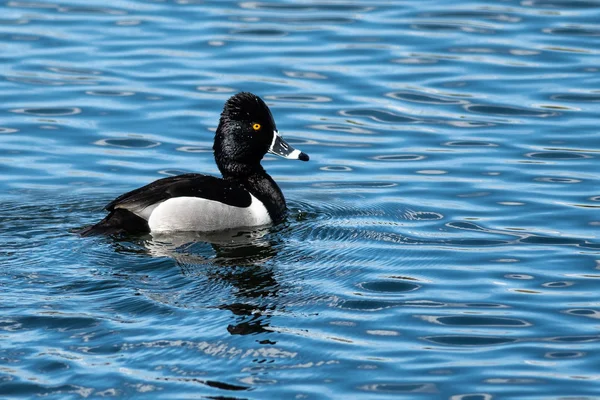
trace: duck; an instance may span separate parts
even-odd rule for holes
[[[119,196],[105,206],[108,215],[97,223],[79,231],[80,236],[120,234],[131,234],[181,232],[210,232],[277,224],[285,219],[287,211],[284,195],[277,184],[261,165],[262,158],[268,153],[292,160],[309,161],[309,156],[286,142],[279,133],[271,111],[264,101],[256,95],[248,92],[241,92],[232,96],[225,102],[214,138],[214,159],[222,177],[193,173],[165,177]]]

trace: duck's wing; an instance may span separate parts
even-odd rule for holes
[[[241,186],[233,182],[207,175],[191,173],[159,179],[147,185],[124,194],[118,197],[107,205],[105,209],[112,212],[116,209],[126,209],[139,215],[147,208],[153,208],[167,199],[178,197],[197,197],[220,202],[234,207],[250,207],[252,200],[250,193]]]
[[[220,202],[234,207],[249,207],[252,202],[252,196],[244,188],[232,182],[210,176],[198,174],[185,174],[161,179],[147,185],[119,196],[104,208],[110,213],[102,220],[96,224],[82,229],[77,232],[82,236],[88,236],[102,234],[131,233],[148,233],[150,229],[147,221],[153,209],[165,200],[176,197],[197,197]]]

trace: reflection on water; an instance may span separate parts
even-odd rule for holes
[[[0,397],[95,398],[107,397],[224,398],[272,399],[295,398],[591,399],[597,397],[599,249],[598,120],[600,109],[598,47],[600,8],[595,0],[426,1],[250,1],[234,2],[178,1],[18,0],[0,4],[0,95],[0,271]],[[117,195],[165,176],[191,172],[219,175],[212,154],[213,137],[224,100],[241,89],[258,93],[269,103],[281,134],[311,155],[311,162],[298,165],[267,156],[262,164],[282,187],[290,209],[289,219],[280,226],[209,235],[194,234],[80,238],[70,232],[100,219],[103,206]]]
[[[276,255],[271,244],[266,238],[270,228],[252,228],[248,230],[236,230],[217,232],[174,232],[166,234],[157,233],[152,234],[152,238],[143,243],[151,255],[157,257],[173,257],[182,268],[185,264],[202,264],[211,263],[224,266],[245,265],[252,265],[264,263]],[[214,255],[208,255],[202,248],[209,244],[212,249]]]
[[[206,233],[196,232],[182,232],[166,234],[154,234],[151,239],[143,241],[143,246],[147,249],[149,254],[155,257],[169,257],[175,260],[184,275],[192,278],[202,276],[207,278],[207,285],[227,286],[232,288],[233,298],[222,304],[213,305],[220,309],[230,311],[237,317],[236,322],[227,326],[227,331],[233,335],[243,335],[267,332],[270,315],[276,311],[276,299],[280,288],[272,268],[266,264],[278,254],[268,236],[270,228],[257,228],[252,230],[232,231]],[[255,299],[269,298],[269,302],[274,305],[265,306]]]

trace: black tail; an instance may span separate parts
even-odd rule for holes
[[[113,210],[102,220],[96,224],[82,229],[77,232],[81,237],[85,237],[97,235],[108,235],[122,233],[136,234],[137,233],[146,233],[150,232],[148,222],[143,218],[125,209],[118,208]]]

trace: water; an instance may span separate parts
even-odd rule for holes
[[[598,167],[600,152],[600,2],[583,0],[423,1],[156,1],[3,1],[0,23],[0,308],[0,397],[68,399],[111,397],[161,398],[310,399],[585,399],[600,398],[600,296],[600,199]],[[117,195],[167,175],[191,171],[218,174],[211,152],[213,135],[224,100],[240,90],[256,92],[270,104],[283,137],[312,157],[309,164],[268,157],[262,162],[279,183],[288,200],[291,215],[281,226],[210,236],[183,234],[162,237],[80,238],[70,232],[103,218],[102,207]]]

